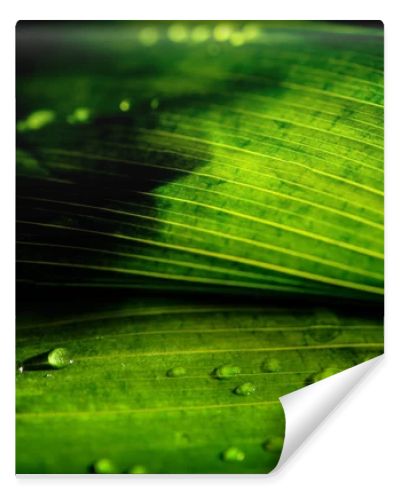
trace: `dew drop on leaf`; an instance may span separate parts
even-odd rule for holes
[[[62,348],[57,348],[52,350],[48,354],[48,362],[50,366],[57,369],[65,367],[73,363],[68,349]]]
[[[167,372],[167,376],[170,377],[178,377],[182,376],[186,374],[186,369],[183,367],[179,366],[169,369]]]
[[[245,454],[243,451],[236,447],[228,447],[222,454],[222,458],[224,461],[231,462],[242,462],[245,458]]]
[[[268,358],[263,361],[263,362],[261,366],[261,371],[267,373],[272,372],[276,372],[280,371],[281,367],[280,362],[276,359],[272,358],[268,359]]]
[[[221,366],[216,368],[213,373],[214,377],[221,380],[224,379],[228,379],[233,377],[241,373],[241,371],[240,367],[232,365],[223,365]]]
[[[99,474],[114,474],[118,473],[116,468],[113,462],[107,458],[103,458],[98,460],[92,466],[94,473]]]
[[[63,368],[73,363],[73,360],[68,349],[62,347],[58,347],[53,349],[29,358],[23,361],[18,368],[20,372],[25,371],[39,370],[58,369]]]
[[[252,394],[256,391],[256,389],[255,385],[249,382],[247,382],[242,384],[235,388],[234,393],[241,396],[248,396]]]
[[[130,110],[131,106],[131,101],[128,99],[123,99],[119,104],[119,108],[122,112],[126,112]]]
[[[90,109],[86,107],[77,107],[67,118],[68,123],[73,124],[82,123],[86,123],[89,121],[91,114]]]

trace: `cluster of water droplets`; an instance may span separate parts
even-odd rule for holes
[[[188,43],[199,44],[209,41],[222,43],[227,42],[234,46],[239,46],[257,40],[260,36],[260,28],[257,23],[247,23],[240,27],[236,24],[227,22],[222,22],[212,25],[204,23],[195,25],[181,22],[169,25],[166,30],[162,27],[159,27],[155,24],[146,26],[139,30],[137,37],[138,42],[143,46],[150,47],[155,45],[165,39],[174,43]]]

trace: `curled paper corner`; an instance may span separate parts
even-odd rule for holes
[[[278,473],[283,466],[325,419],[358,384],[361,380],[383,360],[383,354],[379,356],[308,386],[288,394],[280,398],[285,413],[286,425],[284,444],[280,458],[278,463],[271,473]]]

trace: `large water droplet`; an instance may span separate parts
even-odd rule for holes
[[[141,465],[134,465],[129,469],[128,474],[147,474],[148,472],[147,468],[145,466]]]
[[[216,378],[221,380],[224,379],[228,379],[233,377],[241,373],[241,371],[240,367],[232,365],[223,365],[219,367],[218,367],[214,370],[213,375]]]
[[[64,348],[57,348],[52,350],[48,354],[48,361],[50,365],[55,368],[62,368],[67,366],[73,363],[73,361],[68,350]]]
[[[243,451],[236,447],[229,447],[229,448],[225,450],[222,454],[222,458],[224,461],[231,462],[242,462],[245,458],[245,454]]]
[[[167,376],[170,377],[178,377],[183,376],[186,374],[186,370],[184,367],[180,366],[169,369],[167,372]]]
[[[117,469],[113,462],[110,460],[106,458],[102,458],[95,462],[92,467],[95,474],[114,474],[118,473]]]
[[[283,437],[279,436],[275,436],[266,441],[263,445],[263,447],[265,451],[274,452],[280,452],[282,449],[284,441]]]
[[[40,370],[57,369],[63,368],[73,363],[70,353],[67,348],[59,347],[40,354],[27,359],[20,365],[19,370],[20,371]]]
[[[249,396],[254,393],[256,389],[255,385],[249,382],[247,382],[240,385],[234,389],[234,393],[241,396]]]

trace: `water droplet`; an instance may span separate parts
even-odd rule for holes
[[[73,360],[71,359],[70,354],[68,350],[64,348],[57,348],[55,349],[54,349],[48,353],[48,361],[50,365],[51,366],[58,369],[67,366],[68,364],[72,364]]]
[[[191,40],[196,43],[201,43],[206,41],[210,36],[210,30],[208,26],[204,25],[200,25],[193,28],[191,35]]]
[[[17,131],[23,132],[29,130],[37,130],[45,126],[54,121],[56,115],[54,111],[50,110],[37,110],[32,113],[24,120],[18,121],[17,126]]]
[[[167,372],[167,376],[170,377],[178,377],[183,376],[186,374],[186,370],[184,367],[180,366],[169,369]]]
[[[178,23],[177,24],[173,24],[168,28],[167,35],[169,39],[173,42],[178,43],[180,43],[184,41],[188,38],[188,32],[187,28],[184,24]]]
[[[126,112],[130,110],[131,106],[131,101],[128,99],[123,99],[119,104],[119,108],[122,112]]]
[[[275,358],[271,358],[263,361],[261,368],[262,371],[267,373],[270,372],[277,372],[281,370],[281,366],[280,362],[276,359]]]
[[[229,447],[229,448],[225,450],[222,454],[222,458],[224,461],[231,462],[242,462],[245,458],[245,454],[243,451],[236,447]]]
[[[216,41],[221,42],[227,41],[230,37],[233,31],[233,27],[231,25],[224,23],[218,23],[214,29],[214,30],[213,34]]]
[[[95,462],[92,467],[95,474],[114,474],[118,473],[118,472],[115,466],[112,461],[106,458],[102,458]]]
[[[89,121],[91,113],[89,108],[85,107],[78,107],[67,118],[68,123],[73,124],[82,123],[86,123]]]
[[[255,385],[249,382],[247,382],[240,385],[234,389],[234,393],[241,396],[249,396],[254,393],[256,389]]]
[[[148,26],[144,28],[139,32],[138,37],[140,43],[146,46],[152,46],[156,44],[158,42],[159,38],[159,34],[157,28]]]
[[[241,373],[241,368],[233,365],[222,365],[214,370],[213,375],[216,378],[222,380],[231,378]]]
[[[263,447],[265,451],[274,452],[280,452],[282,449],[284,441],[283,437],[279,436],[275,436],[277,437],[273,437],[266,441],[263,445]]]
[[[151,109],[156,110],[159,106],[159,100],[157,98],[153,98],[152,100],[151,98],[150,105]]]
[[[141,465],[134,465],[129,469],[128,474],[147,474],[148,472],[147,468],[145,466]]]
[[[58,369],[63,368],[73,363],[69,351],[65,348],[59,347],[32,357],[25,360],[21,365],[22,369],[27,371],[34,370],[39,370]]]

